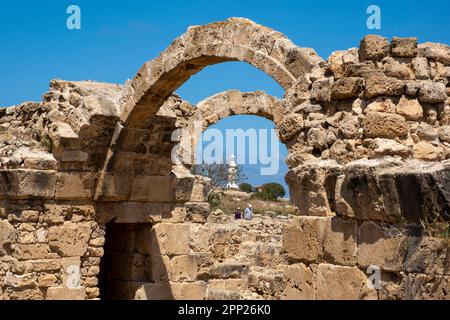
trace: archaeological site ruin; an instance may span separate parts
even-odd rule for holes
[[[226,21],[191,27],[156,58],[144,64],[133,79],[122,85],[88,81],[76,82],[53,80],[43,100],[0,109],[0,300],[36,299],[59,300],[122,299],[276,299],[380,299],[450,299],[450,236],[448,226],[450,219],[450,49],[449,45],[427,42],[418,44],[416,38],[385,38],[374,35],[365,36],[356,48],[335,52],[325,61],[313,49],[298,47],[281,33],[242,18],[231,18]],[[202,130],[224,118],[242,114],[263,116],[275,123],[279,138],[288,148],[286,181],[298,215],[286,217],[258,217],[250,222],[233,221],[210,208],[208,201],[209,178],[191,175],[192,156],[189,151],[198,137],[192,134],[194,121],[202,121]],[[252,92],[229,91],[217,94],[194,106],[175,94],[175,90],[207,66],[228,61],[243,61],[265,72],[285,90],[283,100],[260,91]],[[171,161],[175,152],[179,161]]]

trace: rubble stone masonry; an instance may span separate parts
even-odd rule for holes
[[[190,28],[158,57],[144,64],[135,77],[123,85],[53,80],[43,100],[0,109],[0,299],[402,299],[450,299],[450,254],[448,236],[431,236],[426,227],[450,221],[450,47],[444,44],[418,43],[415,38],[395,38],[391,40],[375,35],[367,35],[357,48],[334,52],[324,61],[311,49],[298,47],[280,33],[242,18],[231,18],[226,21]],[[208,201],[209,179],[190,175],[191,156],[185,152],[196,142],[188,135],[180,135],[178,151],[183,161],[175,164],[170,159],[176,143],[172,133],[177,129],[192,131],[193,121],[202,121],[202,130],[219,120],[235,114],[250,114],[263,116],[275,122],[279,138],[288,148],[286,181],[299,216],[271,218],[258,216],[253,222],[234,222],[218,212],[211,213]],[[286,92],[282,100],[262,92],[244,93],[235,90],[217,94],[194,107],[173,92],[193,75],[209,65],[235,60],[247,62],[270,75]],[[371,265],[379,268],[381,280],[378,287],[368,285]]]

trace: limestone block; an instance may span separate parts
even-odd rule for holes
[[[196,281],[198,282],[186,283],[160,283],[153,284],[155,283],[144,284],[136,293],[136,299],[139,300],[204,300],[206,295],[207,284],[203,281]]]
[[[403,94],[404,89],[404,85],[402,81],[395,78],[389,77],[382,75],[378,75],[370,75],[366,77],[365,84],[365,97],[370,98],[376,97],[381,95],[392,96],[398,96]]]
[[[450,65],[450,48],[447,44],[435,43],[426,42],[426,43],[419,44],[418,48],[419,50],[419,56],[429,58],[427,59],[432,59],[441,63],[445,65]]]
[[[385,97],[381,96],[376,98],[374,98],[376,99],[370,102],[369,102],[364,110],[364,113],[374,112],[372,111],[378,112],[395,113],[395,107],[396,107],[392,97]]]
[[[413,147],[414,154],[414,158],[415,158],[426,161],[440,161],[444,159],[444,151],[442,147],[433,145],[433,144],[423,141],[421,141],[416,144]]]
[[[404,117],[394,114],[378,112],[369,112],[365,117],[362,124],[364,131],[364,136],[371,138],[393,138],[406,136],[408,132],[408,127]]]
[[[357,260],[357,245],[356,241],[357,237],[357,224],[356,220],[344,219],[338,217],[328,218],[323,246],[323,260],[329,263],[343,265],[348,265],[352,266],[356,264]]]
[[[212,288],[208,283],[208,286],[206,296],[206,300],[241,300],[242,298],[240,292],[236,291],[227,290]]]
[[[95,175],[89,173],[79,172],[59,172],[57,175],[56,193],[55,196],[56,199],[68,199],[72,200],[77,199],[89,199],[93,197],[95,185],[96,180]]]
[[[318,80],[313,83],[310,91],[311,99],[315,100],[316,101],[326,102],[330,101],[331,95],[330,97],[331,89],[331,82],[328,78],[323,80]]]
[[[406,271],[415,273],[434,274],[450,274],[450,249],[445,240],[431,237],[425,237],[421,238],[413,238],[409,243],[408,250],[404,265]]]
[[[430,68],[428,63],[428,59],[423,57],[417,57],[412,60],[411,65],[416,78],[416,79],[421,80],[425,80],[430,79]],[[407,93],[411,95],[415,95],[416,94],[411,94],[412,92],[408,93],[407,91]]]
[[[260,267],[252,267],[248,276],[248,283],[249,289],[257,293],[266,297],[272,297],[277,298],[285,291],[286,285],[286,275],[284,271],[273,270],[267,269]]]
[[[154,282],[159,283],[164,282],[168,282],[170,278],[170,259],[168,256],[164,255],[159,255],[155,256],[155,255],[150,258],[151,266],[151,280]]]
[[[89,154],[83,151],[77,150],[64,150],[62,154],[61,161],[66,162],[87,162]]]
[[[100,176],[98,182],[100,189],[99,199],[106,201],[115,201],[128,200],[130,195],[131,186],[132,180],[129,173],[106,172]]]
[[[364,61],[366,62],[355,63],[351,63],[346,66],[345,75],[345,76],[350,77],[359,77],[364,78],[370,75],[374,74],[381,75],[383,74],[382,70],[376,68],[375,64],[371,61]]]
[[[439,139],[441,142],[445,142],[450,143],[450,126],[448,125],[444,125],[446,126],[441,126],[438,130]]]
[[[395,182],[392,173],[385,176],[379,175],[375,172],[375,168],[368,164],[366,165],[350,166],[346,167],[342,175],[338,177],[335,186],[334,196],[336,208],[336,213],[341,216],[352,217],[359,219],[366,219],[387,221],[394,222],[400,220],[402,213],[397,195]]]
[[[327,132],[325,129],[321,128],[312,128],[308,131],[307,136],[307,140],[309,145],[316,149],[321,150],[327,148]]]
[[[415,57],[418,53],[417,42],[417,38],[403,38],[395,37],[392,39],[391,46],[391,55],[397,57]]]
[[[423,109],[420,103],[415,99],[410,99],[404,96],[403,96],[397,105],[396,110],[397,114],[401,115],[402,116],[407,120],[416,121],[423,117]]]
[[[419,102],[436,104],[445,102],[447,98],[446,89],[445,85],[443,83],[428,81],[424,81],[419,88],[418,95]]]
[[[224,290],[235,291],[246,290],[248,286],[248,280],[246,279],[212,279],[208,280],[208,289],[213,289]]]
[[[364,81],[362,78],[350,77],[346,77],[340,79],[333,83],[331,90],[331,98],[335,100],[353,98],[358,97],[360,93],[364,90]]]
[[[47,289],[46,300],[84,300],[86,299],[85,288],[79,287],[81,288],[75,288],[55,287],[51,287]]]
[[[302,263],[298,264],[289,265],[286,271],[287,283],[286,288],[281,297],[282,300],[316,300],[316,274],[313,270]]]
[[[450,300],[450,277],[446,276],[434,275],[416,274],[412,273],[407,275],[405,282],[405,300]]]
[[[348,50],[339,50],[332,53],[327,60],[328,64],[328,68],[336,79],[343,77],[345,73],[345,69],[348,64],[354,63],[358,63],[358,54],[356,48],[353,48]]]
[[[90,227],[86,224],[66,222],[66,223],[60,226],[54,226],[49,228],[49,232],[48,236],[50,248],[64,257],[84,256],[87,252],[89,240],[92,232]]]
[[[191,235],[190,234],[190,224],[160,223],[154,226],[152,236],[152,247],[155,253],[158,252],[161,254],[175,255],[179,255],[188,254],[190,249],[189,247]]]
[[[0,220],[0,254],[3,255],[7,255],[10,251],[10,245],[15,243],[17,241],[18,233],[13,226],[9,222],[4,220]]]
[[[227,262],[217,264],[211,269],[210,274],[210,278],[219,278],[223,279],[230,278],[241,278],[247,275],[249,271],[249,263],[243,262]]]
[[[58,281],[57,277],[53,274],[47,274],[39,276],[38,281],[38,286],[41,287],[45,287],[43,288],[56,286],[58,285]]]
[[[97,221],[105,223],[115,219],[115,223],[157,223],[161,221],[163,216],[171,212],[172,206],[167,204],[159,203],[131,202],[119,202],[109,203],[101,202],[98,206],[96,218]]]
[[[188,221],[196,223],[205,223],[207,220],[208,216],[210,212],[210,204],[207,202],[189,202],[185,204],[186,210],[186,221]]]
[[[289,171],[286,176],[286,180],[289,186],[293,204],[298,207],[301,214],[305,215],[328,216],[333,215],[331,211],[325,187],[326,170],[322,167],[310,166],[305,166]]]
[[[21,260],[26,260],[45,259],[49,257],[50,247],[46,244],[16,244],[15,243],[13,256],[16,257]]]
[[[55,194],[56,179],[57,177],[55,171],[22,170],[9,170],[7,172],[10,184],[9,185],[9,195],[14,198],[26,198],[30,197],[53,198]]]
[[[355,267],[351,267],[337,266],[329,264],[319,264],[317,272],[317,300],[377,300],[377,291],[374,289],[370,289],[367,285],[367,276],[362,271]]]
[[[322,260],[323,254],[323,243],[326,235],[328,218],[324,217],[308,217],[297,217],[285,228],[283,239],[283,247],[287,254],[289,260],[293,261],[312,262],[318,262]]]
[[[278,129],[279,137],[282,142],[286,142],[292,138],[299,132],[302,130],[304,125],[303,118],[300,114],[287,114],[277,128]]]
[[[389,54],[389,50],[390,48],[388,39],[377,35],[368,35],[362,39],[360,43],[359,52],[359,61],[373,60],[377,61],[381,60]]]
[[[174,200],[175,178],[171,175],[167,176],[138,176],[134,177],[133,182],[131,187],[130,198],[131,201],[139,201],[162,202],[173,202]]]
[[[398,155],[402,157],[408,157],[412,155],[412,149],[407,146],[390,139],[374,138],[369,144],[369,149],[371,154],[371,158],[381,158],[385,156],[393,156]]]
[[[38,289],[31,289],[15,290],[11,288],[7,288],[4,292],[4,300],[42,300],[45,298],[43,293],[42,290]]]
[[[180,256],[176,256],[171,259],[170,264],[170,281],[195,281],[197,277],[198,263],[198,257],[194,255],[182,255]]]
[[[371,265],[375,265],[384,270],[393,271],[398,271],[402,270],[403,264],[403,260],[405,256],[408,245],[408,238],[401,232],[401,228],[394,225],[381,224],[370,221],[365,221],[360,226],[358,230],[358,265],[365,268]]]

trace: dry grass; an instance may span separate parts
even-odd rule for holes
[[[220,209],[226,214],[232,215],[237,207],[240,207],[242,212],[246,208],[248,204],[252,204],[254,214],[269,215],[269,216],[286,215],[290,214],[295,215],[297,214],[297,210],[294,206],[290,205],[289,201],[282,200],[278,201],[265,201],[254,199],[240,200],[226,195],[222,195],[219,199],[215,199],[211,202],[213,209]]]

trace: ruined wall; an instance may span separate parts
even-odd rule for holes
[[[446,238],[423,228],[449,220],[450,178],[449,158],[450,104],[449,96],[450,48],[446,45],[427,43],[417,45],[415,39],[386,39],[376,36],[365,37],[358,48],[333,53],[327,61],[322,61],[313,50],[297,47],[282,34],[244,19],[233,18],[221,23],[192,27],[157,58],[145,64],[133,80],[122,85],[54,80],[42,102],[2,109],[0,121],[0,299],[95,299],[99,297],[150,299],[160,298],[193,299],[213,298],[338,299],[448,299],[450,255]],[[288,148],[287,162],[290,170],[286,177],[293,202],[301,214],[283,228],[283,222],[272,220],[259,232],[259,219],[253,225],[217,224],[222,218],[209,215],[208,180],[190,175],[186,168],[174,166],[171,157],[174,146],[173,131],[186,127],[199,113],[208,125],[231,114],[260,114],[275,121],[280,139]],[[253,93],[227,92],[207,99],[198,110],[172,92],[192,75],[211,64],[235,60],[248,62],[269,74],[286,90],[284,100],[277,100],[260,92]],[[370,289],[367,285],[369,264],[381,268],[381,289]]]

